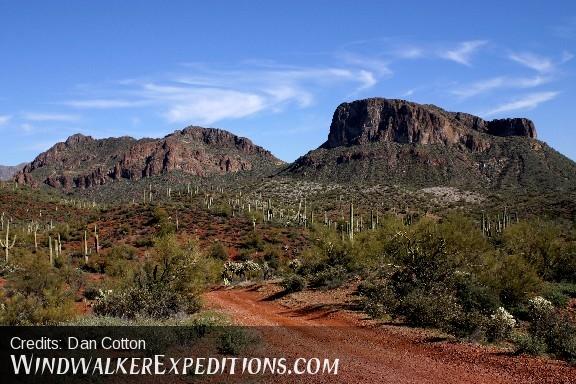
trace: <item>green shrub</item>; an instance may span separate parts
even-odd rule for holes
[[[222,244],[221,242],[215,242],[211,247],[209,252],[209,256],[215,259],[224,261],[228,260],[228,254],[225,248]]]
[[[226,327],[220,335],[219,334],[218,340],[217,349],[219,353],[226,355],[238,355],[243,352],[248,345],[253,341],[251,339],[244,329],[231,327]]]
[[[167,290],[162,287],[149,287],[143,288],[134,286],[118,292],[113,292],[99,299],[93,306],[94,313],[98,315],[132,319],[139,317],[159,319],[167,318],[177,313],[185,311],[184,304],[179,296],[176,292]],[[197,308],[190,307],[189,312],[194,312]]]
[[[345,268],[339,264],[335,266],[330,266],[320,271],[309,276],[310,286],[314,288],[320,288],[333,289],[338,287],[342,285],[346,280],[347,276],[347,272]]]
[[[154,244],[154,239],[148,236],[146,236],[144,237],[137,238],[134,242],[134,245],[139,248],[148,247],[152,247]]]
[[[197,311],[200,306],[200,294],[207,281],[221,271],[212,271],[213,263],[203,258],[193,243],[184,248],[179,246],[174,236],[166,236],[159,239],[155,244],[154,257],[146,262],[140,269],[135,271],[129,282],[121,289],[107,294],[96,302],[94,306],[94,312],[99,315],[129,318],[142,317],[165,318],[179,312],[192,313]]]
[[[76,314],[74,308],[74,293],[79,284],[72,268],[64,267],[59,270],[49,265],[46,259],[41,259],[34,255],[24,255],[19,261],[19,265],[9,275],[0,307],[0,323],[6,325],[54,325],[74,318]]]
[[[301,276],[295,274],[291,274],[282,280],[281,285],[286,293],[296,292],[301,291],[305,288],[306,284],[306,280]]]
[[[570,361],[576,361],[576,323],[566,311],[559,310],[555,310],[552,303],[541,297],[536,297],[530,300],[529,315],[531,322],[528,331],[530,337],[535,340],[541,341],[546,347],[546,351],[560,358]]]
[[[443,329],[451,329],[450,324],[457,320],[458,317],[462,316],[462,310],[456,301],[454,297],[440,292],[436,293],[427,292],[419,290],[414,290],[402,298],[397,309],[397,313],[403,316],[409,324],[417,326],[426,326],[435,327]]]
[[[498,269],[493,273],[496,280],[495,284],[500,290],[500,298],[502,303],[509,307],[516,306],[526,300],[529,296],[537,294],[542,290],[542,281],[538,276],[533,267],[526,262],[522,256],[518,255],[512,255],[506,257]]]
[[[380,282],[373,283],[375,282],[363,281],[358,288],[358,294],[362,299],[361,301],[363,310],[370,316],[374,318],[380,318],[387,314],[391,315],[395,313],[398,303],[399,303],[394,293],[386,283]]]
[[[521,334],[516,336],[514,340],[516,345],[516,353],[520,354],[539,355],[546,353],[547,347],[545,342],[540,338],[532,336],[529,334]]]

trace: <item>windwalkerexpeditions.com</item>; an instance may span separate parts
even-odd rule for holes
[[[23,354],[19,355],[10,355],[14,375],[142,375],[267,375],[337,375],[340,359],[314,358],[300,358],[290,359],[283,357],[169,357],[162,354],[158,354],[151,357],[44,357]]]

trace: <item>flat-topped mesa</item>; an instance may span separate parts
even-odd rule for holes
[[[364,144],[372,142],[394,142],[404,144],[412,143],[425,144],[462,144],[473,149],[480,149],[485,147],[485,140],[481,138],[481,133],[497,136],[524,136],[532,138],[536,138],[536,131],[534,125],[530,120],[521,118],[486,121],[476,116],[464,113],[452,113],[432,105],[424,105],[397,99],[371,98],[347,103],[340,104],[334,114],[327,142],[323,143],[322,148],[331,148]]]

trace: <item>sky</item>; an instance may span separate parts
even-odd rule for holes
[[[428,1],[392,2],[375,0],[209,1],[157,1],[0,0],[0,164],[9,165],[30,161],[42,151],[78,132],[98,138],[114,136],[159,137],[190,125],[221,128],[249,138],[285,161],[292,161],[326,141],[333,112],[340,103],[370,97],[398,98],[437,105],[447,110],[474,113],[484,118],[527,117],[535,122],[539,138],[576,161],[576,57],[576,1]]]

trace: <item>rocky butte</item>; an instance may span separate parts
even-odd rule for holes
[[[168,135],[160,139],[136,139],[128,137],[97,139],[79,134],[71,136],[64,142],[58,143],[37,157],[14,177],[18,183],[36,185],[43,183],[53,187],[66,189],[77,188],[89,188],[121,179],[136,180],[175,171],[179,171],[196,176],[220,175],[245,171],[267,174],[283,163],[268,151],[254,144],[250,140],[220,129],[196,127],[189,127]]]
[[[373,142],[394,142],[404,144],[462,144],[467,146],[471,149],[482,149],[488,144],[479,133],[504,137],[509,136],[523,136],[536,139],[536,131],[533,122],[523,118],[505,119],[486,121],[476,116],[460,112],[456,113],[445,111],[433,105],[422,105],[402,100],[378,98],[372,98],[342,104],[338,106],[333,116],[327,141],[320,147],[329,149],[341,146],[361,145]]]
[[[542,191],[557,189],[563,190],[576,188],[576,164],[537,139],[536,128],[531,120],[523,118],[498,119],[487,121],[477,116],[461,112],[448,112],[436,106],[395,99],[370,98],[341,104],[335,110],[326,142],[318,148],[301,157],[282,171],[280,175],[344,183],[379,184],[402,184],[415,187],[451,185],[469,188],[510,189],[532,189]]]

